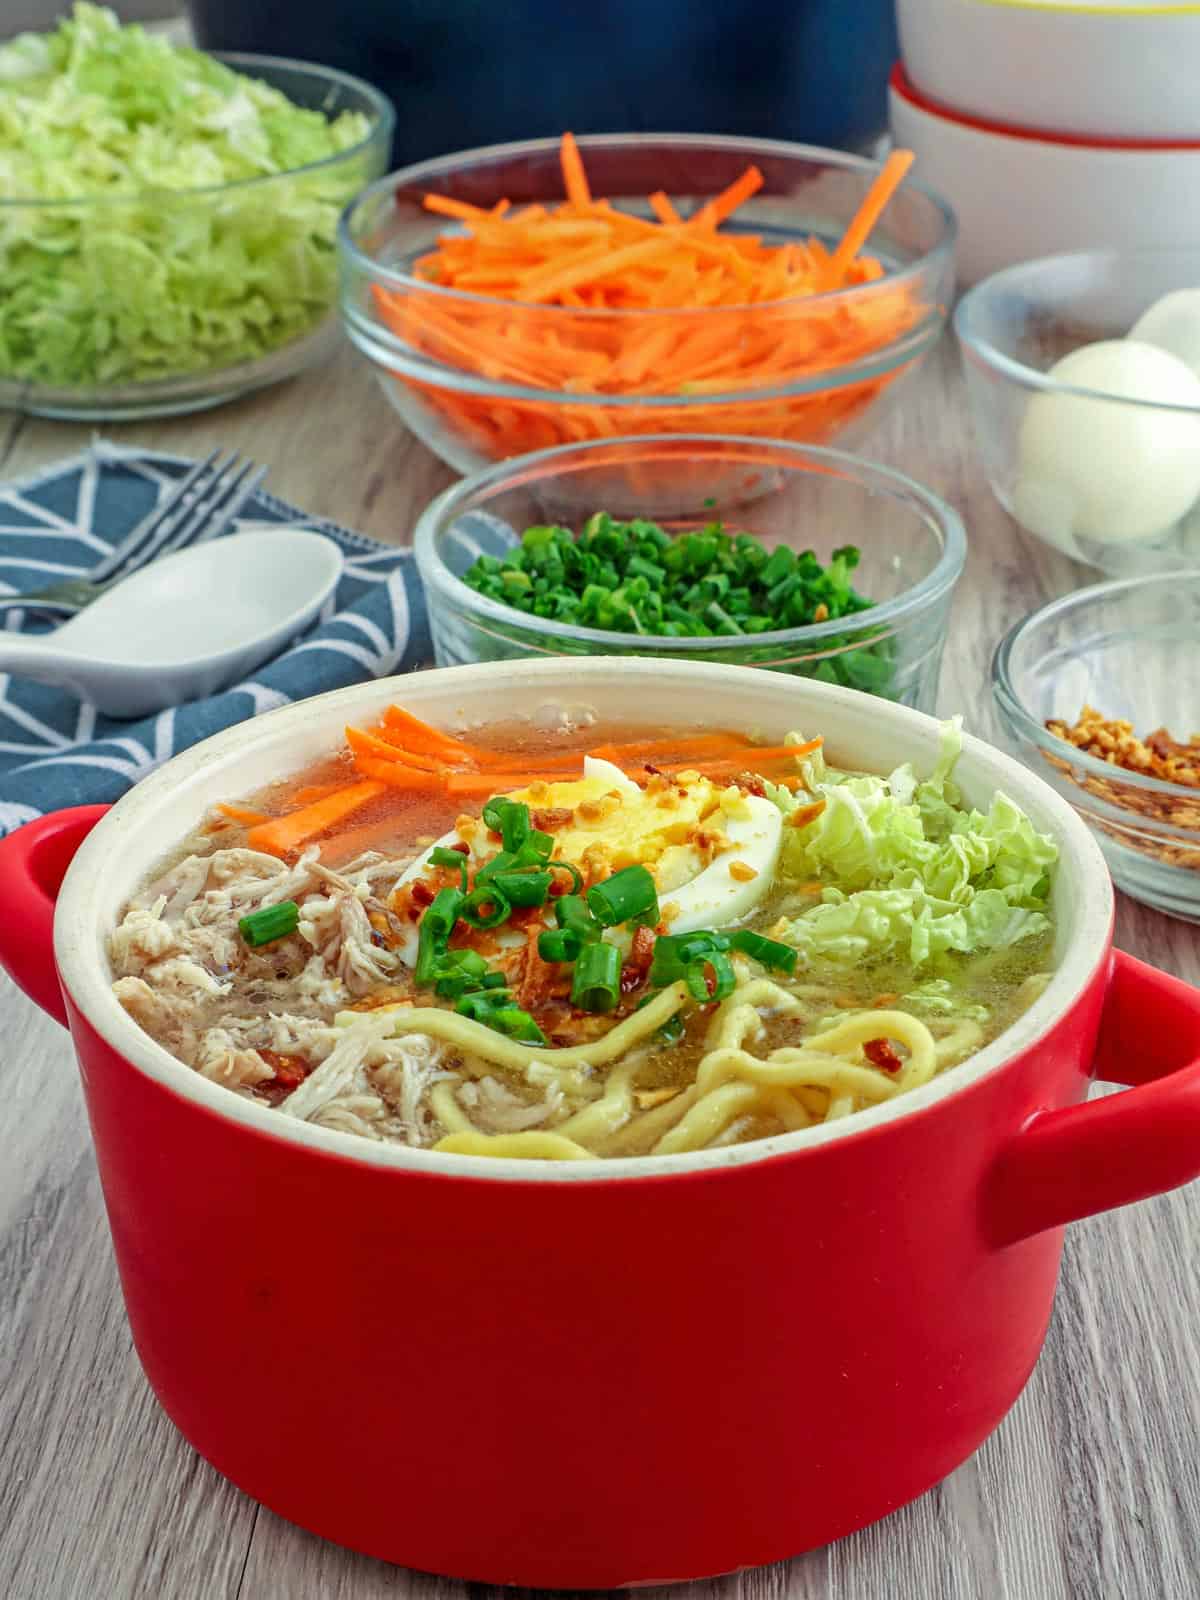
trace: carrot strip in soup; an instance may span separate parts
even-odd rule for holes
[[[444,781],[440,774],[404,765],[401,761],[356,754],[355,765],[365,776],[375,780],[382,786],[417,793],[443,791]]]
[[[450,758],[469,763],[474,762],[475,752],[469,745],[431,726],[400,707],[392,705],[384,712],[383,723],[391,733],[402,736],[404,743],[400,748],[418,754],[441,758]]]
[[[435,758],[416,754],[404,748],[396,738],[388,739],[370,731],[347,726],[345,732],[347,743],[356,756],[361,754],[382,761],[389,761],[437,775],[444,769],[445,761],[439,763]]]
[[[229,819],[247,826],[251,826],[267,822],[272,819],[266,814],[232,804],[219,803],[215,808]]]
[[[252,827],[247,834],[246,842],[249,848],[280,856],[286,855],[333,828],[344,819],[384,792],[385,785],[379,782],[367,781],[351,785],[287,815]]]
[[[345,782],[328,783],[307,785],[298,790],[290,797],[294,806],[299,807],[306,806],[329,795],[340,791],[346,787]]]

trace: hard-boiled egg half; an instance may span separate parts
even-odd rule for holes
[[[553,859],[570,862],[587,877],[597,879],[636,863],[646,866],[656,880],[661,913],[673,934],[728,926],[742,922],[768,892],[774,879],[782,838],[782,814],[770,800],[716,785],[697,773],[683,773],[666,780],[652,781],[644,791],[611,762],[586,756],[581,779],[536,785],[508,793],[507,798],[528,804],[534,812],[555,813]],[[481,819],[466,818],[436,843],[444,848],[466,843],[471,863],[493,855],[498,846]],[[426,872],[431,845],[397,880],[398,891]],[[397,952],[408,965],[416,964],[418,937],[415,923]],[[605,936],[619,943],[625,935],[614,929]]]

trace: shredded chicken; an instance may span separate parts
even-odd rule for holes
[[[548,1084],[541,1099],[531,1102],[522,1098],[501,1081],[490,1075],[463,1083],[458,1090],[458,1097],[471,1112],[473,1120],[488,1133],[506,1133],[522,1131],[542,1125],[550,1118],[561,1116],[565,1110],[565,1099],[557,1082]]]
[[[132,899],[110,942],[115,996],[141,1027],[203,1076],[247,1097],[261,1098],[300,1120],[366,1137],[423,1145],[433,1142],[440,1132],[426,1105],[429,1087],[448,1073],[441,1069],[442,1047],[423,1035],[390,1040],[388,1019],[367,1011],[350,1027],[334,1026],[332,1016],[395,980],[401,964],[372,921],[373,914],[387,928],[387,905],[379,898],[407,863],[371,852],[336,870],[321,863],[319,847],[307,849],[293,865],[243,847],[217,848],[209,854],[188,853]],[[301,911],[296,933],[257,949],[248,946],[237,930],[240,919],[261,907],[294,899]]]

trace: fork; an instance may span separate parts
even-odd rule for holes
[[[234,452],[225,461],[218,461],[220,450],[215,450],[190,469],[164,499],[84,577],[69,579],[39,590],[0,597],[0,611],[18,608],[75,615],[115,584],[160,557],[219,536],[231,526],[243,506],[259,487],[268,473]]]

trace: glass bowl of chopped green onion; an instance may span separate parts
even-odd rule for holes
[[[725,662],[781,670],[878,695],[928,712],[933,709],[953,590],[965,563],[966,535],[957,514],[932,493],[901,474],[841,452],[746,436],[668,435],[610,439],[550,449],[489,468],[444,491],[424,512],[415,531],[415,555],[425,588],[437,665],[549,655],[635,655]]]
[[[342,73],[302,62],[252,55],[211,56],[127,25],[97,6],[82,5],[50,34],[24,34],[0,47],[0,236],[0,406],[43,416],[99,421],[173,414],[210,407],[297,373],[337,347],[335,226],[344,203],[386,168],[394,117],[390,103],[369,85]]]

